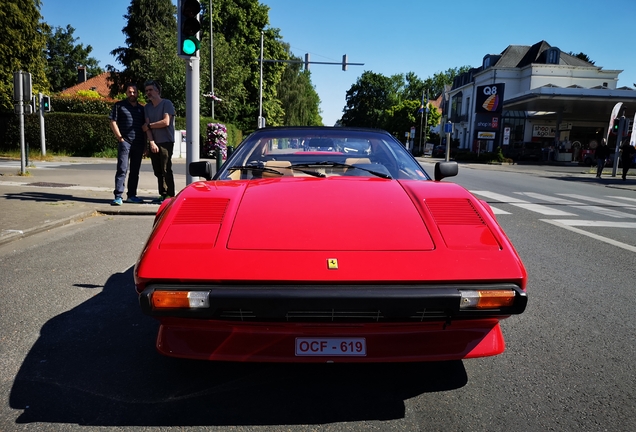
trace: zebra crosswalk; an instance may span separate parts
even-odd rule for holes
[[[49,169],[58,168],[66,166],[71,165],[71,163],[65,162],[55,162],[41,161],[37,161],[37,163],[30,163],[25,168],[29,168],[32,166],[38,169]],[[11,160],[4,160],[0,162],[0,169],[12,169],[21,170],[21,161]]]
[[[549,218],[550,219],[539,218],[540,221],[595,239],[632,252],[636,252],[636,234],[632,236],[634,241],[622,242],[600,234],[598,230],[594,232],[589,231],[590,228],[604,228],[636,230],[636,198],[609,195],[601,197],[589,197],[584,195],[567,193],[556,193],[552,195],[530,192],[515,192],[510,195],[506,195],[490,191],[476,190],[470,190],[474,195],[486,200],[496,215],[511,215],[512,211],[505,210],[498,206],[499,203],[530,211]]]
[[[636,219],[636,198],[613,196],[606,196],[602,198],[589,197],[584,195],[564,193],[559,193],[551,195],[529,192],[514,192],[511,196],[488,191],[470,190],[475,196],[486,198],[495,214],[510,214],[512,213],[497,206],[497,202],[506,204],[540,214],[544,216],[585,217],[591,214],[616,219]]]

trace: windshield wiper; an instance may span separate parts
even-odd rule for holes
[[[292,165],[291,168],[302,167],[325,166],[340,167],[347,168],[351,168],[361,170],[369,173],[381,178],[388,179],[392,179],[392,177],[388,174],[370,169],[365,168],[355,165],[348,164],[330,161],[323,161],[319,162],[311,163],[296,164]]]
[[[228,171],[243,170],[250,170],[254,171],[267,172],[277,174],[283,176],[284,174],[278,170],[257,165],[246,165],[244,166],[234,166],[227,168]]]

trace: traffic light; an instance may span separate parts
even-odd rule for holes
[[[620,124],[620,118],[615,118],[613,121],[612,129],[611,133],[617,135],[619,130]]]
[[[50,112],[51,110],[50,97],[48,96],[42,96],[42,110],[45,112]]]
[[[39,107],[37,96],[33,95],[29,105],[30,106],[30,114],[34,114],[38,113]],[[28,113],[29,115],[29,112],[27,112]]]
[[[194,0],[180,0],[179,4],[178,21],[178,55],[183,58],[197,57],[200,46],[199,33],[201,26],[199,19],[199,14],[201,10],[201,2]]]

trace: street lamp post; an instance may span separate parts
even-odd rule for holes
[[[212,0],[210,0],[209,4],[210,6],[209,10],[210,28],[210,87],[211,85],[210,92],[214,96],[214,69],[213,64],[214,66],[213,43],[213,17]],[[213,97],[211,99],[211,116],[213,120],[215,116],[215,101]]]

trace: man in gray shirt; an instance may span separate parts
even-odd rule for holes
[[[174,121],[175,111],[171,100],[161,98],[161,89],[159,83],[155,81],[147,81],[144,86],[147,103],[144,108],[146,120],[143,129],[149,141],[150,156],[154,173],[158,181],[158,191],[160,196],[151,203],[161,204],[164,199],[175,196],[175,187],[171,161],[174,145]]]

